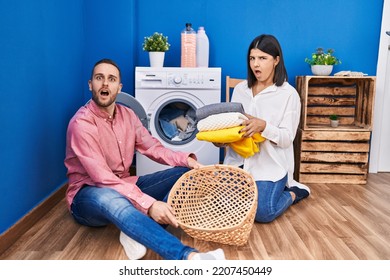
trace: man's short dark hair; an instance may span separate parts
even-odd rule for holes
[[[102,59],[95,63],[95,64],[92,70],[91,77],[91,81],[93,77],[94,70],[97,65],[105,63],[106,64],[110,64],[117,68],[119,72],[119,78],[121,81],[121,71],[117,63],[111,59],[106,58]]]

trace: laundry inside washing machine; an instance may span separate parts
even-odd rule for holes
[[[196,111],[193,107],[186,103],[181,101],[171,101],[171,102],[161,107],[161,108],[157,115],[158,125],[157,127],[161,129],[160,136],[171,142],[186,142],[193,139],[197,131],[196,126]]]

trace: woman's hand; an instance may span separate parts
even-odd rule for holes
[[[213,145],[219,148],[224,148],[228,146],[226,143],[217,143],[213,142]]]
[[[198,169],[204,166],[204,165],[201,164],[193,158],[192,157],[188,157],[187,159],[188,167],[190,167],[192,169]]]
[[[178,223],[173,213],[174,213],[172,208],[171,207],[171,206],[164,202],[160,201],[155,201],[149,209],[148,213],[151,218],[160,224],[168,224],[176,228],[178,227]]]
[[[251,137],[256,133],[260,133],[265,129],[266,125],[266,121],[263,120],[255,117],[248,114],[245,114],[248,119],[249,120],[246,120],[241,124],[245,126],[240,132],[242,132],[245,134],[242,136],[247,137]]]

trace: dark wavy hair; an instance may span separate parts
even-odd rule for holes
[[[121,81],[121,71],[117,63],[111,59],[105,58],[102,59],[95,63],[94,67],[92,68],[91,79],[93,78],[94,69],[95,69],[97,65],[105,63],[106,64],[110,64],[117,68],[119,72],[119,78]]]
[[[277,86],[281,86],[284,82],[288,80],[287,72],[285,66],[281,47],[278,41],[273,35],[268,35],[264,34],[257,37],[253,40],[249,46],[247,56],[247,77],[248,87],[251,88],[254,86],[257,80],[250,66],[250,53],[252,49],[258,49],[274,57],[275,58],[279,55],[279,62],[275,69],[275,73],[273,81]]]

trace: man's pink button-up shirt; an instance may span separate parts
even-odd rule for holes
[[[144,193],[135,185],[139,176],[130,176],[130,170],[135,150],[160,163],[172,166],[188,166],[187,159],[190,155],[196,159],[195,155],[176,151],[172,151],[164,147],[156,138],[152,137],[133,111],[124,106],[116,104],[114,116],[110,116],[107,112],[101,111],[93,100],[81,107],[70,121],[67,132],[66,155],[64,163],[68,170],[69,185],[66,196],[69,209],[77,192],[85,185],[100,187],[106,187],[114,189],[129,199],[135,207],[144,213],[148,212],[149,207],[154,203],[155,199]]]

